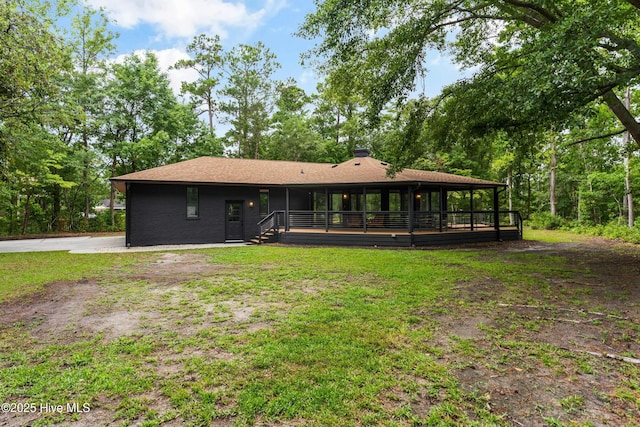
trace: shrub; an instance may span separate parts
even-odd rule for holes
[[[547,212],[537,212],[532,214],[530,218],[529,223],[532,229],[538,229],[555,230],[560,228],[564,225],[565,221],[561,217],[556,215],[552,215]]]
[[[576,233],[622,240],[631,243],[640,244],[640,223],[637,223],[633,228],[629,228],[626,224],[624,224],[619,221],[613,221],[605,225],[598,225],[592,226],[581,224],[575,224],[569,230]]]
[[[111,225],[111,215],[109,210],[97,213],[95,217],[90,220],[90,231],[96,232],[115,231],[124,231],[126,222],[125,221],[125,213],[121,211],[117,211],[115,214],[115,225]]]

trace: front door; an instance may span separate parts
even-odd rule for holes
[[[244,240],[243,225],[243,202],[239,201],[226,201],[226,240]]]

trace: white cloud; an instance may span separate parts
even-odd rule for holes
[[[441,65],[443,58],[442,54],[440,52],[436,51],[434,57],[428,61],[428,64],[431,66],[437,66]]]
[[[318,76],[314,71],[310,70],[304,70],[299,76],[297,80],[298,85],[304,88],[307,92],[311,91],[315,91],[315,85],[318,80]],[[313,85],[313,87],[310,86]]]
[[[118,26],[130,29],[142,23],[150,24],[166,38],[190,38],[201,33],[219,34],[223,39],[228,36],[230,31],[239,31],[250,33],[262,24],[266,18],[276,13],[286,5],[286,0],[265,0],[262,7],[255,11],[249,11],[243,1],[233,0],[85,0],[93,7],[104,7],[108,15],[115,20]]]
[[[184,51],[174,48],[157,51],[154,51],[155,55],[157,56],[161,70],[167,72],[170,80],[172,90],[177,94],[179,94],[182,81],[192,82],[198,79],[198,74],[195,70],[185,69],[178,70],[170,69],[179,59],[190,59],[188,54]]]

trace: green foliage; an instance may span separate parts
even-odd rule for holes
[[[103,154],[112,161],[112,172],[121,174],[163,165],[170,157],[172,145],[180,135],[180,127],[184,124],[172,122],[172,112],[179,107],[175,96],[171,91],[167,75],[160,70],[157,57],[152,52],[147,52],[142,57],[135,55],[127,56],[122,63],[113,64],[111,68],[113,79],[108,82],[101,133],[98,146]]]
[[[410,142],[395,149],[397,159],[403,159],[402,150],[408,148],[411,153],[400,166],[407,166],[420,150],[411,148],[413,144],[422,145],[416,134],[436,135],[440,143],[485,136],[499,130],[510,132],[537,132],[553,125],[562,127],[572,114],[597,99],[605,102],[633,135],[640,140],[640,126],[610,89],[631,84],[639,77],[640,42],[636,30],[640,24],[640,11],[637,4],[616,0],[583,2],[577,10],[573,1],[523,3],[496,0],[460,2],[437,0],[385,1],[376,0],[363,3],[359,2],[328,1],[319,4],[315,13],[308,16],[298,34],[310,39],[321,38],[320,44],[307,57],[318,56],[327,61],[320,67],[330,75],[329,82],[339,91],[358,94],[366,100],[372,121],[390,104],[406,104],[406,99],[415,91],[418,78],[424,75],[431,49],[452,55],[460,66],[478,68],[473,77],[449,86],[435,102],[421,103],[408,118],[412,122],[404,132]]]
[[[223,60],[227,77],[226,84],[219,93],[225,97],[221,105],[221,110],[226,116],[226,121],[231,125],[231,129],[226,133],[227,146],[231,147],[240,158],[260,158],[263,149],[262,140],[269,127],[269,116],[273,108],[275,84],[271,77],[280,66],[271,50],[259,41],[254,46],[242,44],[238,45],[224,55]]]
[[[628,225],[619,223],[617,220],[603,225],[590,226],[581,224],[570,227],[570,231],[593,236],[600,236],[613,239],[617,239],[631,243],[640,244],[640,225],[636,224],[633,228],[628,227]]]
[[[97,213],[94,217],[89,219],[89,229],[85,231],[98,232],[105,232],[109,231],[112,232],[125,231],[126,221],[125,213],[121,211],[117,211],[115,214],[115,221],[112,225],[110,210],[105,210]]]
[[[556,215],[552,215],[547,212],[536,212],[530,215],[529,225],[534,229],[555,230],[562,228],[565,222],[560,216]]]
[[[186,104],[173,94],[154,55],[130,55],[118,64],[104,61],[114,52],[117,35],[110,32],[106,13],[72,1],[19,0],[0,5],[0,24],[9,29],[1,40],[0,74],[4,76],[0,93],[0,234],[122,229],[103,213],[90,221],[94,204],[109,196],[107,177],[205,155],[224,155],[225,145],[231,156],[338,163],[351,158],[356,147],[368,147],[375,157],[392,164],[392,172],[408,167],[468,175],[507,183],[507,190],[501,194],[501,206],[520,211],[536,227],[557,227],[565,222],[602,229],[618,224],[625,215],[625,157],[629,157],[630,193],[640,195],[640,165],[635,147],[616,136],[622,130],[620,111],[612,109],[611,96],[604,102],[598,97],[613,87],[615,97],[622,97],[621,88],[632,87],[628,111],[637,116],[640,94],[633,86],[638,80],[638,3],[627,1],[583,1],[578,9],[572,1],[519,3],[500,0],[460,2],[433,0],[347,2],[336,0],[321,2],[299,30],[301,35],[322,40],[304,60],[318,66],[326,79],[309,95],[290,81],[275,82],[278,60],[265,44],[239,45],[224,51],[218,34],[198,34],[186,49],[191,58],[177,62],[173,68],[196,70],[198,79],[181,85]],[[434,100],[419,95],[416,82],[427,79],[431,48],[452,56],[459,65],[475,70],[474,76],[450,86]],[[555,171],[555,219],[541,214],[550,210],[551,169]],[[232,127],[225,136],[216,136],[214,119]],[[199,119],[206,112],[208,123]]]
[[[219,36],[210,37],[204,34],[199,34],[187,47],[187,52],[193,55],[193,58],[179,61],[174,65],[174,69],[191,69],[196,70],[199,76],[197,80],[193,82],[182,82],[181,92],[190,95],[192,104],[196,107],[197,115],[207,113],[210,134],[214,135],[214,126],[213,119],[219,107],[216,97],[215,89],[221,79],[223,63],[222,50]]]

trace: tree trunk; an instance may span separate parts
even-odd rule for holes
[[[549,189],[550,211],[551,215],[555,216],[557,214],[556,203],[556,173],[557,163],[556,150],[555,139],[552,139],[552,143],[550,153],[550,178]]]
[[[627,130],[636,142],[639,148],[640,146],[640,123],[638,123],[628,109],[612,90],[610,90],[601,95],[611,110],[616,116]]]
[[[624,136],[623,143],[625,154],[624,164],[625,166],[625,191],[624,204],[629,228],[633,228],[634,224],[634,211],[630,165],[632,149],[630,137],[630,133],[626,132]],[[627,88],[625,99],[625,107],[628,111],[630,108],[630,88]]]
[[[627,0],[628,3],[639,9],[640,9],[640,0]]]
[[[27,193],[27,198],[25,204],[25,213],[24,215],[21,234],[24,235],[26,234],[28,228],[30,216],[30,193]]]
[[[112,227],[115,227],[115,194],[116,190],[115,185],[112,181],[111,183],[110,194],[110,205],[111,223]],[[111,171],[111,178],[115,177],[116,173],[116,160],[115,155],[112,160]]]
[[[508,209],[510,212],[509,217],[510,221],[510,225],[513,226],[515,222],[514,218],[514,214],[510,211],[513,211],[513,174],[511,169],[509,169],[507,176],[507,183],[508,205]]]
[[[89,187],[89,169],[90,165],[89,158],[89,149],[88,136],[86,131],[83,131],[83,172],[82,181],[84,196],[84,208],[83,227],[83,231],[87,231],[89,227],[90,200]]]
[[[13,235],[16,231],[18,220],[17,212],[19,211],[19,197],[14,193],[12,193],[11,198],[11,205],[9,225],[9,235]]]
[[[527,175],[527,218],[529,218],[531,214],[532,193],[531,180],[531,175],[529,172]]]
[[[53,202],[51,220],[51,229],[54,231],[64,231],[60,229],[60,220],[61,202],[61,198],[60,194],[61,190],[59,185],[55,184],[53,188]]]

